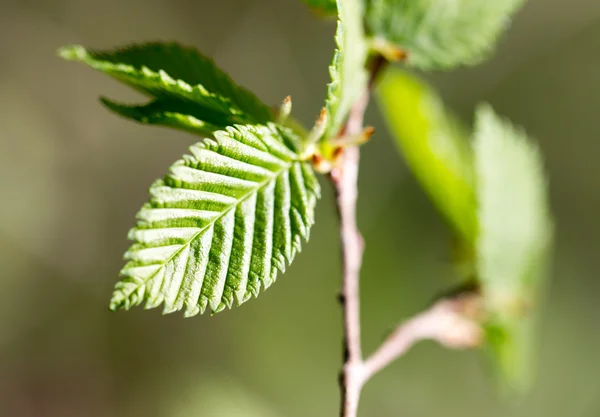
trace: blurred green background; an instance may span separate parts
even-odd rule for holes
[[[340,310],[335,300],[340,278],[336,222],[330,190],[326,182],[310,243],[285,275],[257,300],[221,314],[184,320],[180,314],[162,316],[159,311],[109,312],[107,307],[136,211],[146,199],[148,186],[196,140],[192,135],[133,124],[109,114],[96,100],[100,94],[127,101],[135,94],[102,75],[54,56],[57,47],[71,42],[102,49],[144,40],[177,40],[199,48],[267,102],[276,104],[291,93],[295,116],[310,125],[320,108],[328,79],[327,67],[333,50],[334,23],[317,20],[298,0],[0,0],[0,393],[0,416],[21,417],[120,416],[289,417],[338,415],[337,375],[341,360]],[[485,99],[539,140],[551,177],[552,206],[557,220],[557,240],[552,283],[543,318],[538,380],[532,394],[519,405],[503,405],[489,383],[486,364],[477,353],[447,351],[431,343],[422,344],[370,382],[362,393],[361,416],[444,417],[516,416],[531,417],[600,417],[600,279],[600,220],[600,122],[600,2],[596,0],[531,0],[518,16],[493,59],[480,67],[430,76],[448,103],[468,121],[475,104]],[[366,120],[378,128],[375,138],[363,151],[359,221],[367,242],[362,287],[364,349],[368,354],[397,322],[419,311],[453,280],[447,229],[396,153],[374,105]]]

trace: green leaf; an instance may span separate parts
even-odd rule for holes
[[[122,117],[129,118],[144,124],[157,125],[179,129],[207,137],[211,137],[213,133],[227,125],[227,119],[223,119],[217,126],[202,120],[200,118],[215,120],[209,116],[206,110],[182,102],[174,101],[155,100],[145,105],[135,106],[124,105],[105,98],[101,98],[102,103],[108,108]]]
[[[363,17],[364,9],[363,0],[338,0],[339,17],[336,35],[337,48],[330,68],[331,82],[328,86],[328,91],[325,106],[327,122],[324,134],[325,139],[336,137],[343,124],[346,120],[353,105],[366,91],[368,80],[368,74],[366,67],[369,49],[365,37],[363,25]]]
[[[530,313],[518,319],[502,320],[497,317],[488,320],[484,326],[486,342],[484,349],[494,379],[500,389],[500,393],[506,398],[513,401],[518,399],[531,388],[535,373],[535,366],[537,359],[538,318],[535,312]]]
[[[477,113],[475,144],[479,233],[476,246],[477,267],[485,303],[490,315],[488,326],[499,337],[490,339],[490,346],[505,380],[512,388],[523,389],[527,387],[529,372],[527,368],[533,333],[531,324],[545,280],[546,263],[551,246],[553,231],[547,193],[547,184],[541,156],[536,146],[529,141],[524,132],[494,114],[489,106],[482,106]]]
[[[388,70],[379,84],[377,98],[385,119],[399,151],[405,159],[408,165],[438,208],[458,231],[461,237],[473,246],[477,232],[473,153],[465,130],[453,116],[445,108],[438,96],[422,81],[408,73],[397,70]]]
[[[185,309],[185,316],[192,316],[209,308],[215,312],[243,303],[271,285],[275,281],[278,271],[283,271],[301,248],[301,239],[307,239],[314,220],[314,207],[319,194],[319,185],[309,164],[298,160],[296,149],[290,146],[289,131],[271,124],[267,126],[235,126],[215,133],[214,137],[191,147],[191,154],[174,164],[165,178],[154,183],[150,189],[151,200],[138,212],[138,223],[128,236],[135,241],[125,256],[128,262],[121,272],[123,279],[116,285],[110,306],[112,310],[134,306],[144,302],[147,309],[164,304],[164,313]]]
[[[547,185],[542,159],[536,146],[528,140],[525,133],[494,114],[490,107],[482,106],[477,113],[475,141],[476,167],[478,182],[477,189],[479,232],[477,247],[481,279],[488,298],[495,311],[512,311],[504,307],[520,299],[528,300],[535,297],[538,284],[542,278],[543,262],[550,244],[553,230],[548,204]]]
[[[301,140],[292,130],[272,123],[273,113],[250,92],[238,86],[210,60],[192,49],[173,44],[146,44],[109,52],[88,51],[78,45],[60,50],[63,57],[80,61],[152,97],[150,101],[141,105],[125,105],[103,98],[103,103],[117,114],[143,123],[167,126],[215,138],[192,146],[191,153],[173,165],[168,176],[150,186],[151,197],[138,214],[138,223],[129,236],[135,242],[125,255],[127,263],[121,272],[122,280],[116,285],[110,306],[113,310],[141,304],[151,308],[164,304],[164,313],[185,309],[185,316],[194,315],[209,308],[214,312],[242,303],[274,283],[278,271],[283,271],[301,248],[301,238],[307,239],[314,220],[314,207],[319,194],[319,185],[310,166],[299,159]]]
[[[497,117],[488,106],[478,109],[474,147],[471,147],[464,130],[444,108],[440,100],[423,82],[404,72],[390,70],[382,80],[378,92],[379,102],[397,145],[409,166],[438,207],[452,223],[460,237],[457,247],[466,253],[465,274],[467,278],[475,277],[481,288],[485,310],[486,350],[491,359],[499,382],[512,394],[525,391],[531,382],[535,352],[537,304],[543,289],[546,261],[551,244],[553,229],[548,203],[547,186],[540,154],[523,132],[504,120]]]
[[[301,0],[305,3],[312,9],[323,15],[335,15],[337,12],[337,5],[336,0]]]
[[[463,65],[473,65],[479,63],[489,55],[513,15],[525,1],[522,0],[367,0],[367,15],[368,25],[373,35],[396,45],[407,53],[407,64],[413,67],[426,70],[439,69],[448,69]]]
[[[154,98],[149,108],[138,106],[135,112],[139,119],[146,117],[150,120],[157,119],[156,107],[160,107],[167,113],[178,113],[192,115],[199,120],[223,128],[235,123],[265,123],[273,121],[273,113],[255,95],[235,84],[227,74],[219,69],[212,60],[202,55],[194,49],[181,46],[174,43],[151,43],[140,45],[134,45],[113,51],[90,51],[81,46],[71,46],[60,49],[59,54],[66,59],[79,61],[120,81]],[[122,110],[117,103],[111,102],[113,110]],[[147,110],[153,113],[142,117]],[[118,112],[126,116],[128,112]]]

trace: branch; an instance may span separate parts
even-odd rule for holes
[[[356,416],[362,381],[361,372],[362,360],[360,332],[359,274],[362,262],[363,248],[363,240],[357,227],[356,222],[357,179],[358,175],[359,153],[358,147],[353,146],[345,148],[341,163],[332,171],[331,176],[335,189],[338,212],[340,220],[340,235],[343,265],[343,278],[340,296],[343,311],[344,341],[344,365],[340,376],[341,398],[341,417],[352,417]],[[362,126],[362,122],[354,121],[358,126]]]
[[[440,300],[429,309],[417,315],[398,326],[395,330],[369,358],[364,361],[362,368],[364,381],[368,380],[375,374],[386,367],[392,362],[402,356],[414,345],[420,341],[427,340],[433,340],[448,348],[455,349],[465,349],[479,346],[483,338],[483,332],[476,318],[481,314],[481,304],[479,294],[459,294],[454,298]]]
[[[331,172],[330,177],[335,189],[338,214],[340,219],[340,234],[343,268],[343,277],[340,301],[343,311],[343,327],[344,363],[340,377],[341,399],[341,417],[355,417],[357,413],[360,394],[364,382],[360,332],[360,312],[359,279],[364,247],[363,239],[356,224],[356,205],[358,193],[357,185],[359,166],[359,149],[357,145],[345,147],[338,163]],[[371,88],[376,75],[384,65],[385,61],[382,57],[376,57],[372,63],[371,70],[371,77],[368,87],[361,97],[354,103],[347,121],[341,133],[347,137],[362,134],[364,114],[369,101]]]
[[[480,311],[478,294],[472,293],[461,293],[451,298],[443,299],[435,304],[431,308],[400,325],[378,349],[367,360],[363,361],[361,349],[359,278],[363,255],[364,243],[356,223],[356,205],[358,194],[357,184],[359,167],[359,147],[353,145],[345,147],[330,175],[335,191],[337,207],[340,223],[340,235],[343,266],[343,277],[340,301],[343,311],[343,333],[344,361],[340,377],[341,400],[340,417],[356,417],[362,387],[372,376],[408,351],[417,342],[427,339],[435,340],[447,347],[458,349],[478,346],[482,338],[482,331],[476,319]],[[354,103],[347,121],[339,135],[345,137],[354,137],[364,133],[363,123],[364,113],[368,104],[375,77],[387,62],[384,57],[378,56],[371,63],[371,78],[364,94]]]

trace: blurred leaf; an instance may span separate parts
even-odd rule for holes
[[[511,400],[517,399],[529,390],[533,381],[535,364],[537,360],[537,350],[536,345],[537,335],[537,318],[535,312],[530,313],[517,319],[502,320],[497,317],[489,320],[485,325],[486,344],[484,350],[493,375],[503,396]]]
[[[305,3],[312,9],[323,15],[335,15],[337,12],[337,4],[336,0],[301,0]]]
[[[319,186],[310,165],[298,160],[296,149],[290,148],[283,137],[290,132],[271,126],[238,126],[214,133],[215,139],[191,146],[191,153],[173,165],[165,178],[154,183],[150,189],[151,198],[138,213],[138,223],[128,236],[135,241],[124,257],[128,262],[121,272],[123,279],[116,285],[110,306],[112,310],[134,306],[145,302],[146,308],[155,308],[164,302],[164,313],[185,309],[185,316],[192,316],[210,307],[214,313],[233,306],[234,299],[238,305],[259,294],[261,287],[266,289],[275,281],[278,270],[283,272],[301,248],[301,238],[307,239],[314,220],[314,207],[319,194]]]
[[[363,24],[363,0],[338,0],[339,17],[336,35],[337,48],[330,68],[331,82],[328,86],[328,92],[325,105],[327,120],[325,131],[325,139],[336,137],[346,119],[352,106],[365,92],[368,81],[368,74],[366,68],[366,64],[368,53],[368,46],[365,38]]]
[[[507,25],[511,16],[523,4],[523,0],[367,0],[367,19],[369,27],[375,37],[379,37],[393,43],[407,53],[407,65],[425,70],[448,69],[462,65],[474,65],[485,59],[493,49],[497,40]]]
[[[478,109],[474,150],[470,146],[466,133],[454,118],[444,108],[439,98],[421,81],[405,72],[390,70],[379,85],[378,98],[397,145],[409,166],[438,207],[457,230],[460,237],[455,245],[466,278],[476,277],[480,284],[488,317],[485,322],[487,337],[487,348],[500,381],[513,392],[526,390],[531,379],[535,335],[535,321],[536,309],[552,234],[552,229],[547,198],[547,188],[540,154],[524,134],[509,123],[497,117],[488,106]]]
[[[59,52],[63,58],[81,62],[155,98],[149,109],[137,107],[136,114],[153,111],[154,116],[149,120],[156,120],[156,108],[160,107],[163,112],[181,113],[181,108],[185,109],[182,113],[193,115],[200,120],[222,127],[237,123],[266,123],[273,120],[273,116],[269,108],[260,101],[254,94],[235,84],[228,75],[217,67],[212,60],[202,55],[193,48],[186,48],[174,43],[151,43],[140,45],[134,45],[113,51],[91,51],[79,46],[63,47]],[[111,109],[116,110],[118,105],[112,102]],[[170,105],[177,109],[172,111]],[[125,111],[120,115],[128,115]]]
[[[477,248],[481,278],[493,306],[500,311],[505,311],[506,303],[512,304],[515,300],[523,299],[527,300],[536,295],[536,288],[542,278],[542,264],[551,241],[552,231],[548,204],[546,180],[541,157],[537,148],[527,138],[524,132],[494,114],[490,107],[484,106],[477,111],[475,142],[477,185],[479,232]]]
[[[481,106],[477,112],[475,144],[479,233],[476,248],[478,273],[486,306],[490,314],[488,326],[494,334],[500,335],[489,340],[500,370],[511,388],[527,388],[530,362],[526,358],[531,346],[532,331],[528,323],[535,311],[545,275],[546,262],[551,244],[553,229],[548,203],[546,180],[541,157],[537,148],[527,138],[524,132],[497,116],[489,106]]]
[[[438,96],[422,81],[408,73],[397,70],[389,70],[382,79],[378,89],[378,100],[398,149],[415,175],[438,208],[458,231],[462,237],[472,245],[476,236],[476,209],[473,167],[473,154],[465,130],[452,115],[447,112]]]

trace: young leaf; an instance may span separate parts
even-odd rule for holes
[[[477,190],[479,233],[476,246],[477,267],[486,306],[491,316],[488,326],[497,337],[490,339],[491,348],[494,353],[500,369],[508,384],[514,388],[526,388],[528,374],[523,357],[530,351],[532,333],[526,321],[531,320],[544,281],[546,261],[551,244],[553,229],[548,203],[546,180],[541,157],[537,148],[527,138],[524,132],[494,114],[490,107],[484,106],[477,111],[475,142],[475,162],[477,177]]]
[[[491,304],[499,311],[512,311],[505,308],[507,303],[535,298],[537,286],[542,278],[543,261],[551,239],[553,229],[548,208],[547,187],[542,160],[538,150],[527,138],[524,132],[494,114],[490,107],[482,106],[477,113],[475,141],[476,167],[478,182],[477,188],[479,232],[477,247],[480,275]]]
[[[156,125],[180,129],[206,137],[211,137],[214,132],[234,122],[226,118],[222,118],[216,125],[206,122],[200,119],[206,119],[215,120],[206,110],[188,103],[177,101],[155,100],[145,105],[124,105],[103,97],[101,100],[106,107],[122,117],[129,118],[144,124]]]
[[[447,112],[438,96],[423,82],[408,73],[397,70],[388,70],[379,84],[377,98],[398,149],[415,175],[438,208],[458,231],[461,237],[473,246],[477,231],[473,155],[465,129]]]
[[[213,61],[192,48],[184,47],[174,43],[151,43],[140,45],[134,45],[113,51],[91,51],[79,46],[63,47],[59,52],[62,57],[84,63],[97,70],[105,73],[126,84],[154,98],[149,106],[137,106],[134,113],[138,119],[159,120],[167,115],[159,116],[156,111],[157,106],[164,112],[191,115],[199,120],[222,128],[237,123],[266,123],[274,120],[273,113],[256,96],[233,82],[230,77],[216,66]],[[124,110],[121,105],[110,101],[112,110]],[[129,112],[118,112],[127,117]]]
[[[235,126],[215,133],[214,137],[191,147],[191,154],[174,164],[165,178],[154,183],[150,189],[151,198],[138,213],[138,223],[129,235],[135,242],[125,255],[127,262],[121,273],[123,278],[116,286],[110,305],[111,309],[128,308],[145,302],[146,309],[164,304],[164,313],[185,309],[185,316],[192,316],[209,308],[214,312],[240,304],[267,288],[275,281],[278,270],[283,271],[301,248],[301,239],[307,239],[314,220],[314,207],[319,194],[319,186],[310,165],[298,160],[296,149],[289,146],[289,132],[273,125],[265,126]]]
[[[424,70],[449,69],[462,65],[475,65],[487,57],[512,16],[525,1],[522,0],[367,0],[367,18],[369,27],[375,37],[379,37],[398,46],[407,54],[407,65]]]
[[[336,0],[301,0],[305,3],[312,9],[316,11],[320,14],[327,15],[335,15],[337,12],[337,5]]]
[[[368,74],[366,68],[366,64],[368,53],[368,47],[365,37],[363,25],[363,17],[364,9],[363,0],[338,0],[338,8],[339,16],[336,35],[337,48],[330,68],[331,82],[328,86],[328,91],[325,106],[327,122],[324,134],[325,140],[336,136],[346,119],[352,106],[365,92],[368,81]]]

